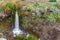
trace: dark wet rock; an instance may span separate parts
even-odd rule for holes
[[[6,11],[8,10],[4,11],[1,11],[0,14],[0,19],[4,19],[8,17],[8,18],[11,17],[11,13],[12,14],[10,10]]]
[[[5,16],[4,12],[0,12],[0,19],[3,19]]]
[[[5,34],[5,35],[8,40],[14,40],[14,39],[12,31],[7,31],[3,33]]]

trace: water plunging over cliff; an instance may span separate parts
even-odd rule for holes
[[[15,28],[13,30],[13,34],[14,38],[15,36],[23,33],[21,29],[19,29],[19,20],[18,13],[16,11],[15,18]]]

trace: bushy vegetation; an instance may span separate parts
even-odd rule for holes
[[[46,18],[47,16],[47,21],[50,22],[57,22],[57,18],[60,23],[59,19],[60,21],[60,13],[52,13],[54,14],[50,13],[52,14],[47,14]]]
[[[59,8],[60,7],[59,4],[56,3],[50,3],[50,4],[47,4],[47,3],[37,3],[37,2],[33,2],[26,5],[25,6],[23,6],[24,11],[26,9],[26,10],[32,10],[30,11],[31,13],[35,13],[36,16],[39,17],[41,20],[43,16],[43,19],[47,20],[48,22],[57,22],[57,19],[59,19],[60,20],[59,16],[60,17],[60,9]],[[43,14],[43,15],[42,14]],[[39,16],[38,16],[39,15]],[[41,16],[42,15],[42,16]]]
[[[0,8],[0,12],[4,10],[3,9],[1,5]]]
[[[56,2],[56,0],[49,0],[49,2]]]
[[[34,35],[30,34],[28,37],[24,36],[17,36],[16,35],[15,40],[38,40],[38,38]]]
[[[0,6],[0,11],[7,11],[5,12],[9,11],[13,12],[12,13],[16,11],[18,11],[20,13],[21,12],[20,7],[20,5],[18,5],[22,2],[13,1],[15,2],[11,1],[7,1],[9,2],[6,1],[3,1]]]

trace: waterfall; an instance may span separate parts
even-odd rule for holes
[[[16,11],[15,18],[15,28],[13,30],[13,34],[14,38],[15,36],[23,33],[21,29],[19,29],[19,20],[18,13]]]
[[[19,20],[18,13],[16,11],[15,18],[15,28],[19,29]]]

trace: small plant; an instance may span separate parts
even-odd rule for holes
[[[0,12],[4,10],[3,9],[1,5],[0,8]]]
[[[38,38],[34,35],[30,34],[27,39],[28,40],[38,40]]]

